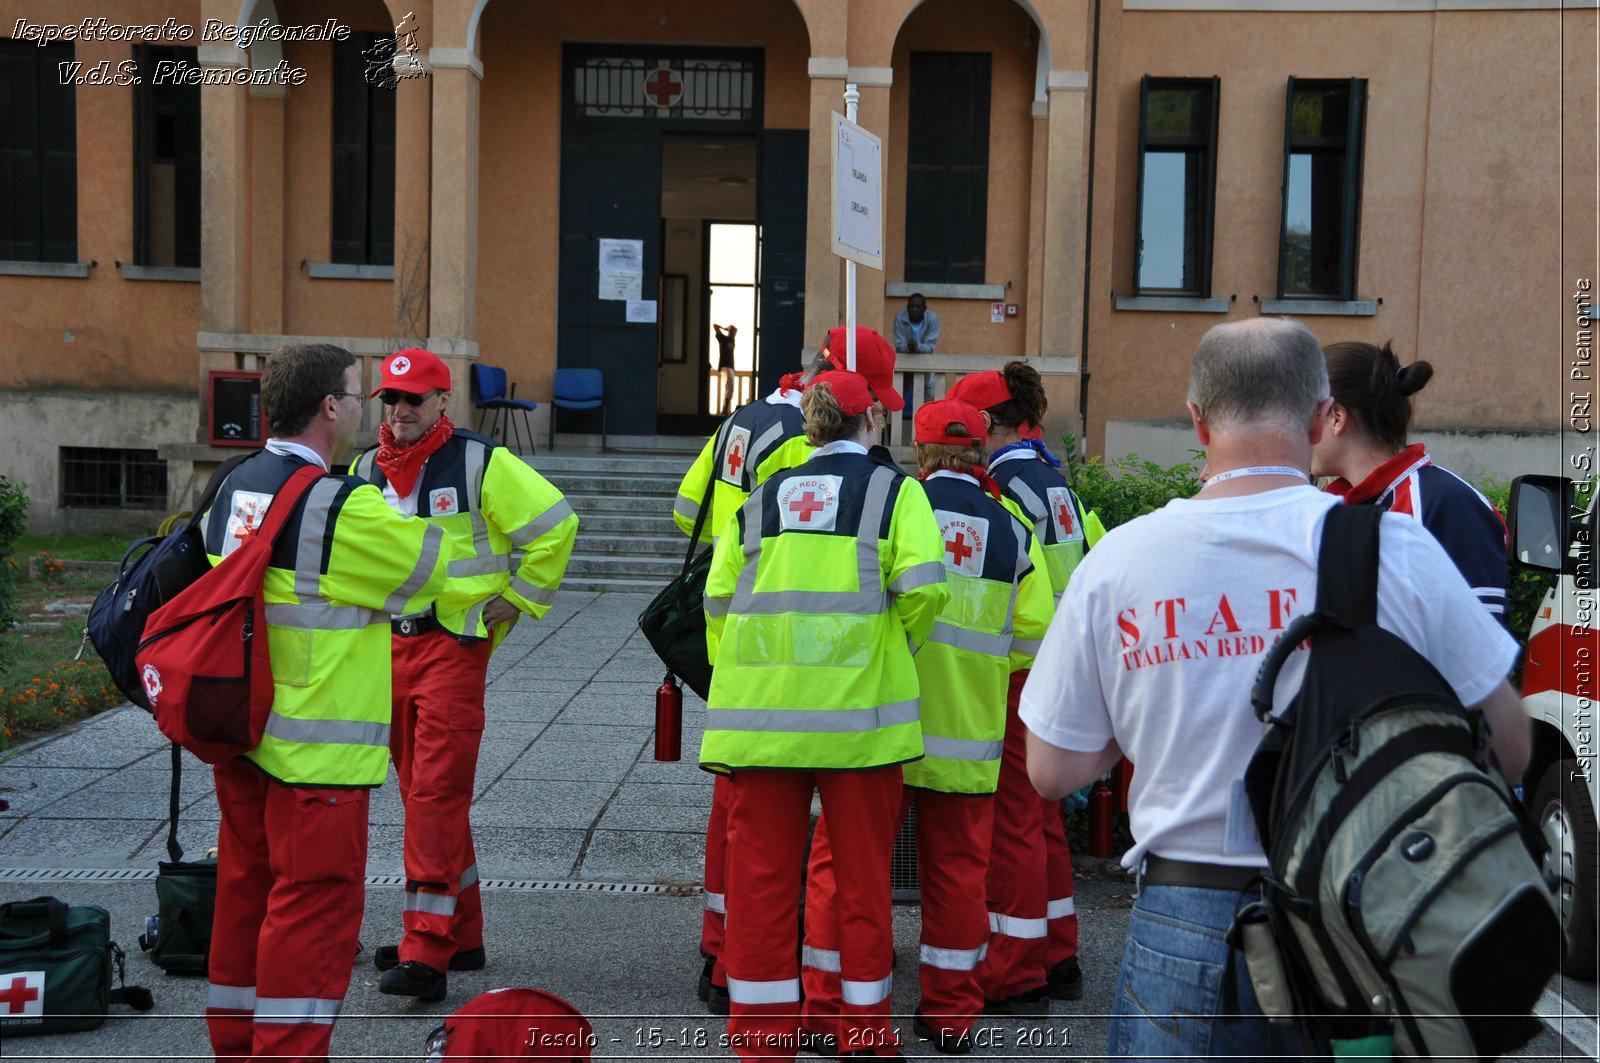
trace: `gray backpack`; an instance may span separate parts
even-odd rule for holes
[[[1246,773],[1246,788],[1269,866],[1260,903],[1246,906],[1235,926],[1264,1012],[1279,1022],[1298,1021],[1308,1052],[1326,1051],[1329,1041],[1391,1035],[1397,1054],[1489,1058],[1517,1049],[1541,1028],[1530,1012],[1558,963],[1561,932],[1554,902],[1536,857],[1540,845],[1487,746],[1488,730],[1481,713],[1466,710],[1438,671],[1401,639],[1376,625],[1379,511],[1369,506],[1339,506],[1330,511],[1321,539],[1316,611],[1293,622],[1264,660],[1251,694],[1257,715],[1269,725]],[[1306,638],[1313,639],[1303,685],[1282,716],[1270,716],[1274,683],[1289,654]]]

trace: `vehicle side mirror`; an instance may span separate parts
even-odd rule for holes
[[[1511,542],[1511,561],[1520,567],[1560,575],[1570,568],[1567,560],[1570,543],[1575,484],[1564,476],[1526,475],[1514,479],[1510,488],[1508,526]]]

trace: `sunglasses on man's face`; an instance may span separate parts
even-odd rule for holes
[[[382,403],[387,406],[393,406],[402,401],[412,407],[419,407],[432,396],[432,392],[425,394],[418,394],[391,389],[387,389],[380,392],[379,396]]]

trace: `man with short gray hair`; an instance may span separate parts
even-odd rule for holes
[[[1075,571],[1022,695],[1019,715],[1028,728],[1028,773],[1042,795],[1055,799],[1098,778],[1126,754],[1137,766],[1128,797],[1133,843],[1122,864],[1142,875],[1112,1008],[1108,1052],[1112,1058],[1226,1055],[1250,1058],[1301,1055],[1295,1028],[1266,1023],[1240,957],[1224,941],[1237,908],[1250,899],[1249,883],[1266,865],[1242,786],[1245,769],[1261,735],[1248,695],[1261,655],[1299,614],[1313,608],[1322,522],[1339,499],[1309,485],[1309,467],[1332,401],[1320,345],[1304,326],[1284,319],[1256,318],[1211,328],[1194,354],[1187,408],[1208,458],[1202,491],[1110,531]],[[1505,678],[1517,654],[1516,644],[1483,608],[1432,535],[1407,517],[1382,517],[1377,621],[1427,657],[1467,705],[1481,708],[1493,732],[1490,742],[1508,778],[1518,778],[1529,756],[1527,715]],[[1280,711],[1300,685],[1307,655],[1296,652],[1285,665],[1277,688]],[[1223,1019],[1224,984],[1231,978],[1240,1014]]]

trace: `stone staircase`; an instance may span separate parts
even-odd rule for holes
[[[523,457],[562,492],[579,516],[579,531],[564,585],[571,588],[654,593],[679,573],[688,541],[671,519],[677,487],[698,451],[609,454],[564,450]]]

